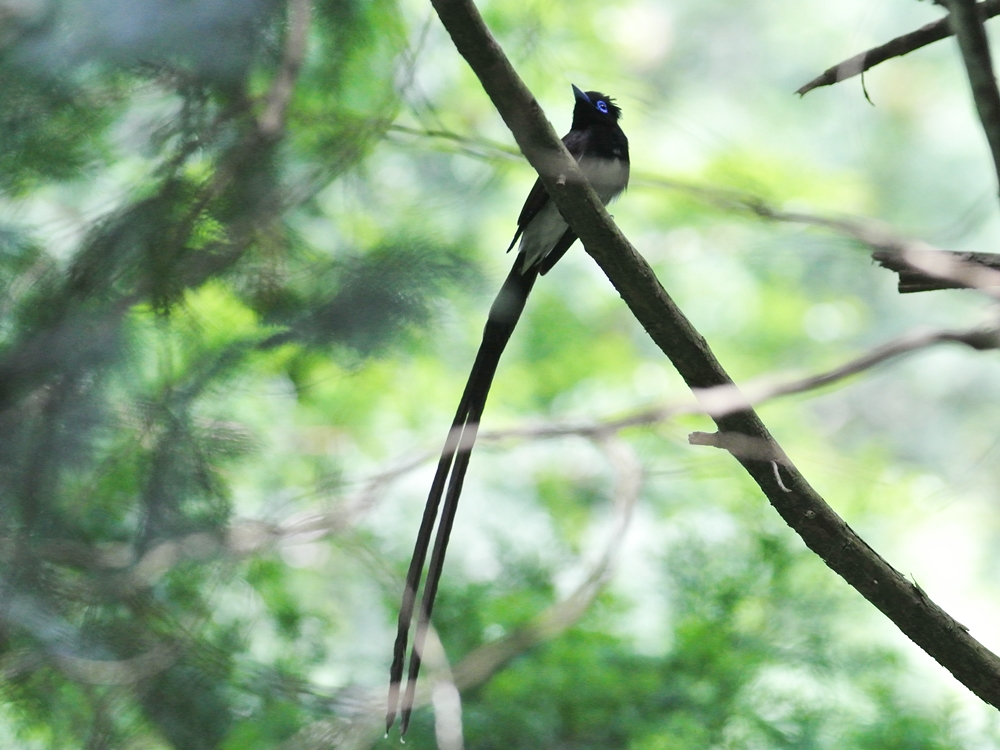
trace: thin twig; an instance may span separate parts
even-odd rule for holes
[[[916,30],[895,38],[883,44],[856,55],[826,70],[821,75],[799,88],[795,93],[801,96],[817,88],[834,84],[860,74],[887,60],[905,55],[915,50],[946,38],[952,35],[949,18],[945,17],[927,24]],[[980,19],[985,20],[1000,14],[1000,0],[986,0],[976,5]]]
[[[460,148],[448,150],[453,152],[457,151],[471,157],[488,161],[501,160],[507,161],[524,159],[519,150],[506,144],[488,139],[479,137],[465,136],[446,129],[417,128],[395,123],[388,127],[388,134],[396,133],[414,136],[456,144]]]
[[[1000,254],[986,253],[961,253],[943,250],[924,241],[906,238],[880,222],[854,217],[832,217],[796,211],[787,211],[776,208],[758,196],[739,190],[698,185],[679,180],[640,175],[639,184],[678,190],[724,208],[746,210],[763,219],[786,223],[796,223],[824,228],[851,237],[876,250],[872,257],[883,266],[900,274],[899,293],[954,288],[973,288],[1000,297]]]
[[[797,212],[779,211],[762,202],[757,204],[747,202],[746,207],[762,218],[778,221],[806,224],[826,228],[851,237],[880,252],[872,254],[876,260],[891,268],[894,261],[897,266],[908,268],[913,276],[922,280],[929,287],[938,281],[936,288],[963,287],[976,289],[995,297],[1000,296],[1000,270],[995,270],[986,259],[989,254],[965,254],[942,250],[922,240],[910,239],[897,234],[879,222],[855,218],[835,218]],[[982,258],[983,262],[977,262],[977,255]]]
[[[768,463],[776,466],[780,464],[791,465],[790,459],[771,441],[737,432],[720,432],[710,433],[697,431],[689,434],[689,444],[694,445],[715,447],[726,451],[738,458]],[[780,480],[780,475],[775,472],[776,481]],[[790,491],[785,487],[783,491]]]
[[[848,236],[875,249],[872,257],[883,266],[900,274],[899,293],[958,288],[977,288],[988,291],[1000,284],[1000,276],[989,273],[989,269],[1000,272],[1000,254],[946,251],[924,241],[907,238],[880,222],[854,217],[835,217],[777,208],[761,197],[742,190],[700,184],[686,180],[637,171],[631,181],[632,189],[643,187],[678,191],[725,210],[746,211],[764,220],[815,226]],[[392,124],[390,131],[454,143],[467,156],[489,161],[524,158],[502,143],[478,137],[466,136],[447,130],[430,130]]]
[[[752,384],[744,389],[751,404],[760,404],[777,397],[814,390],[868,370],[890,359],[941,343],[961,343],[978,351],[1000,348],[1000,335],[995,328],[976,328],[957,331],[941,330],[911,333],[877,347],[865,354],[827,372],[782,384],[769,386],[763,385],[757,390]]]

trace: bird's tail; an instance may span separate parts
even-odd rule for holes
[[[537,267],[521,272],[519,256],[491,307],[480,347],[439,461],[419,529],[406,580],[400,611],[391,672],[386,721],[387,733],[395,721],[411,622],[427,552],[442,496],[444,501],[422,597],[409,668],[407,685],[401,708],[401,735],[406,733],[412,708],[423,648],[458,502],[482,414],[499,360],[519,319],[528,296],[538,275]]]

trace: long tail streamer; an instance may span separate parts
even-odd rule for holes
[[[405,583],[391,669],[386,724],[387,733],[394,723],[398,707],[401,714],[401,735],[406,733],[412,711],[423,649],[459,499],[481,418],[498,363],[524,308],[525,303],[539,272],[537,267],[523,271],[519,268],[522,260],[519,256],[491,308],[479,349],[438,464],[425,507]],[[410,628],[425,561],[442,498],[444,502],[429,565],[426,583],[423,590],[409,665],[407,684],[400,708],[399,701]]]

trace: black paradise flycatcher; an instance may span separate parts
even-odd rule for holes
[[[421,602],[410,661],[407,685],[401,708],[401,734],[405,734],[411,715],[424,644],[457,506],[479,424],[499,359],[514,329],[538,274],[544,276],[578,239],[547,194],[541,180],[536,180],[518,217],[517,230],[507,252],[521,239],[515,263],[490,309],[481,344],[432,482],[406,579],[400,611],[391,672],[386,721],[387,733],[395,720],[411,622],[426,556],[442,495],[444,500]],[[628,140],[618,124],[622,112],[609,97],[597,91],[584,92],[574,85],[575,103],[571,130],[562,140],[605,206],[626,188],[629,177]]]

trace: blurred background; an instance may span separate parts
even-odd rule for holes
[[[279,749],[377,746],[382,740],[386,681],[402,581],[433,468],[474,355],[489,305],[512,259],[503,253],[534,174],[426,2],[406,0],[0,0],[0,742],[7,748]],[[500,366],[459,511],[409,746],[419,748],[991,748],[1000,745],[998,718],[805,549],[728,454],[686,443],[689,431],[711,429],[703,417],[656,418],[649,411],[690,402],[690,394],[580,246],[539,283]],[[560,133],[570,128],[573,84],[615,97],[632,147],[632,185],[611,212],[737,381],[818,373],[912,329],[971,327],[995,314],[984,296],[963,290],[899,296],[894,275],[870,262],[869,248],[829,231],[755,217],[745,201],[822,216],[867,216],[946,249],[992,251],[1000,234],[994,173],[952,39],[874,68],[860,77],[797,98],[792,92],[831,65],[942,16],[930,2],[668,0],[478,3],[487,22]],[[766,403],[760,414],[808,480],[864,538],[994,651],[1000,650],[1000,367],[994,354],[940,345],[815,392]],[[591,427],[637,416],[637,425],[596,434]]]

